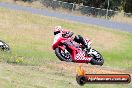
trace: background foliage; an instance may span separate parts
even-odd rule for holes
[[[116,10],[123,10],[128,13],[132,13],[132,8],[131,10],[132,6],[132,0],[109,0],[109,9]],[[105,8],[106,9],[108,5],[108,0],[60,0],[58,1],[63,1],[71,3],[78,3],[78,4],[82,3],[83,5],[90,6],[98,8]]]

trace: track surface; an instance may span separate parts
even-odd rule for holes
[[[38,9],[29,7],[21,6],[15,4],[3,3],[1,1],[0,6],[1,7],[7,8],[11,9],[25,11],[30,12],[34,14],[39,14],[47,16],[54,17],[58,18],[63,19],[74,21],[87,24],[97,25],[106,27],[116,29],[114,30],[119,30],[117,29],[129,32],[132,32],[132,24],[123,23],[115,22],[110,21],[102,19],[94,18],[82,16],[76,16],[72,14],[65,14],[57,12],[55,12],[43,9]]]

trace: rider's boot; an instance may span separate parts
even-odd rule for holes
[[[90,48],[85,48],[85,56],[90,56],[89,51],[90,53]]]
[[[86,43],[84,39],[84,41],[85,53],[86,56],[90,56],[89,52],[90,52],[91,47],[90,46],[87,42]]]

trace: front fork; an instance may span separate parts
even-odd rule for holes
[[[98,54],[98,52],[93,49],[89,49],[91,50],[87,53],[92,56],[93,55],[97,56]]]

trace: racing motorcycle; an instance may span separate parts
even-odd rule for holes
[[[11,50],[10,46],[6,43],[4,41],[0,40],[0,49],[1,51],[10,52]]]
[[[102,56],[97,50],[90,48],[88,52],[88,54],[86,54],[86,51],[84,47],[82,47],[84,46],[80,44],[76,42],[75,42],[72,36],[72,35],[68,37],[64,37],[60,34],[56,34],[54,38],[54,43],[53,41],[52,49],[55,50],[55,53],[58,58],[62,61],[70,62],[83,63],[91,63],[93,65],[103,65],[104,61],[103,57]],[[87,44],[91,45],[91,41],[90,43],[87,39],[85,39],[87,43]]]

